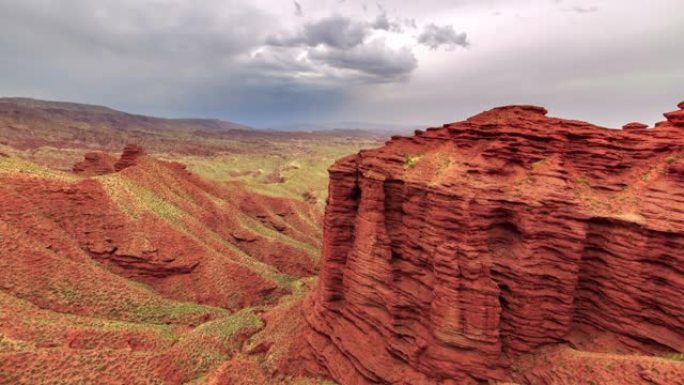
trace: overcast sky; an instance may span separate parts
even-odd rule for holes
[[[132,112],[174,117],[215,117],[260,127],[279,127],[304,123],[370,122],[394,124],[437,124],[458,120],[498,105],[523,103],[545,105],[553,115],[592,121],[612,128],[634,120],[652,124],[684,98],[684,0],[383,0],[379,1],[323,0],[0,0],[0,96],[22,96],[100,104]]]

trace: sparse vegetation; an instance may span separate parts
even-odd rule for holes
[[[684,361],[684,353],[677,352],[673,352],[665,355],[664,358],[665,358],[676,361]]]
[[[414,168],[423,157],[422,155],[407,155],[405,158],[404,167],[407,168]]]
[[[168,297],[192,298],[207,295],[179,285],[160,295],[158,286],[117,275],[95,260],[74,240],[69,240],[70,259],[64,257],[63,245],[37,242],[20,228],[8,226],[0,220],[0,235],[16,240],[25,248],[17,251],[37,256],[49,271],[36,280],[26,271],[3,269],[0,274],[3,285],[14,285],[9,293],[0,292],[0,327],[8,314],[14,314],[9,320],[17,334],[0,334],[0,353],[13,369],[0,371],[0,382],[55,385],[47,380],[58,377],[65,383],[101,383],[111,373],[138,384],[164,384],[168,374],[158,368],[169,368],[188,384],[206,384],[218,366],[240,354],[244,339],[264,327],[260,315],[267,307],[253,307],[233,313],[226,309]],[[285,244],[315,262],[319,253],[317,230],[327,188],[327,168],[335,159],[357,151],[363,142],[329,143],[312,139],[298,148],[280,141],[274,155],[251,153],[210,156],[169,156],[172,161],[191,159],[196,162],[188,168],[212,177],[189,183],[158,162],[150,161],[141,167],[88,179],[71,173],[40,165],[26,158],[63,164],[82,157],[84,150],[65,150],[63,160],[58,150],[34,151],[35,157],[20,151],[1,151],[10,155],[0,157],[0,177],[18,181],[30,178],[37,183],[43,183],[56,193],[79,198],[83,197],[111,207],[106,228],[116,229],[123,225],[121,221],[130,221],[127,239],[134,254],[137,249],[157,252],[158,240],[148,239],[149,226],[163,227],[176,240],[184,236],[197,247],[191,253],[205,253],[201,263],[212,266],[206,269],[219,284],[212,291],[224,290],[231,295],[219,304],[231,310],[245,307],[244,290],[234,286],[234,279],[220,275],[226,266],[239,266],[265,282],[266,292],[258,300],[264,303],[275,303],[283,294],[291,291],[299,296],[305,293],[308,281],[282,272],[276,267],[260,260],[234,240],[228,225],[254,234],[266,250]],[[254,203],[259,217],[241,211],[240,200],[247,188],[272,197],[293,198],[302,202],[288,218],[279,216],[278,200]],[[286,183],[267,185],[260,179],[274,168],[286,176]],[[333,383],[310,378],[288,378],[282,384],[329,385]],[[303,202],[301,191],[314,191],[319,200],[316,205]],[[26,213],[49,222],[56,216],[37,209]],[[279,230],[278,226],[293,227],[293,220],[303,229],[302,234]],[[206,219],[226,221],[207,227]],[[258,166],[264,170],[258,173],[245,172]],[[225,185],[225,180],[240,183]],[[124,258],[139,258],[125,253]]]
[[[588,177],[584,176],[579,176],[576,180],[576,184],[579,185],[584,185],[588,187],[590,187],[590,181]]]

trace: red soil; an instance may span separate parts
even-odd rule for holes
[[[646,358],[642,354],[665,356],[684,351],[684,153],[684,110],[666,114],[668,121],[653,129],[610,130],[582,122],[546,117],[546,109],[529,106],[512,106],[493,109],[461,122],[417,132],[414,137],[395,137],[383,147],[339,160],[331,169],[328,204],[325,217],[321,272],[317,288],[306,301],[304,312],[312,331],[306,333],[310,349],[300,355],[318,368],[311,371],[326,374],[342,384],[482,384],[492,381],[516,381],[527,384],[681,384],[684,377],[684,362],[661,358]],[[578,358],[560,343],[591,351]],[[612,368],[597,369],[597,365],[611,362]],[[547,360],[561,360],[558,365],[549,365]],[[547,345],[559,349],[548,353]]]
[[[245,341],[264,327],[257,315],[286,294],[301,290],[299,279],[316,273],[320,228],[317,209],[304,201],[263,196],[249,191],[239,183],[210,183],[187,171],[183,164],[156,160],[137,146],[127,146],[119,161],[104,153],[87,154],[71,174],[41,168],[8,156],[0,165],[0,384],[92,383],[103,384],[185,384],[201,375],[219,382],[232,381],[231,368],[246,362],[258,362],[265,351],[250,352],[250,361],[239,359]],[[264,378],[272,379],[272,374],[259,369]],[[306,324],[298,311],[300,328]],[[254,383],[246,376],[241,383]],[[235,318],[229,311],[240,311]]]
[[[316,222],[314,212],[306,202],[266,197],[240,191],[239,187],[208,183],[187,172],[182,165],[159,161],[141,154],[139,149],[128,146],[116,168],[124,170],[105,179],[88,178],[71,181],[21,174],[3,175],[0,187],[0,245],[3,250],[1,284],[22,299],[32,295],[38,303],[48,298],[37,294],[49,289],[49,280],[101,279],[87,269],[99,271],[90,259],[117,275],[147,284],[166,297],[235,309],[271,301],[290,290],[274,280],[280,273],[295,277],[308,276],[314,272],[315,261],[304,245],[315,250]],[[63,311],[60,301],[48,301],[43,306]],[[127,192],[131,195],[118,203],[112,195]],[[276,227],[278,237],[260,233]],[[69,309],[81,314],[91,314],[93,309]],[[70,269],[63,268],[68,260],[78,265]],[[136,207],[142,204],[134,198],[139,198],[150,207]]]

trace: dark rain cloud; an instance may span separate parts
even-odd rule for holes
[[[303,45],[314,47],[321,45],[326,45],[330,47],[341,49],[346,49],[354,47],[362,43],[368,37],[372,30],[368,24],[364,22],[360,22],[344,16],[338,15],[334,15],[306,24],[301,30],[294,33],[284,34],[269,37],[266,43],[276,46],[296,46]]]
[[[281,49],[277,54],[270,53],[270,59],[279,58],[278,61],[282,64],[286,62],[287,54],[282,50],[300,48],[304,51],[291,50],[291,60],[297,61],[297,65],[304,65],[304,61],[298,53],[304,54],[313,68],[319,68],[329,76],[345,78],[345,82],[357,75],[364,81],[382,82],[403,80],[418,67],[418,60],[409,47],[393,48],[388,45],[385,39],[373,37],[377,32],[401,31],[400,24],[391,20],[383,9],[374,20],[363,21],[336,14],[308,23],[296,31],[269,37],[266,42],[269,46]],[[263,53],[261,58],[268,58]]]
[[[337,50],[333,49],[313,50],[309,52],[309,57],[313,60],[323,63],[332,67],[346,69],[359,72],[368,76],[370,80],[382,82],[400,80],[408,75],[418,67],[418,60],[410,49],[405,47],[398,49],[389,48],[381,38],[363,45],[347,50]]]

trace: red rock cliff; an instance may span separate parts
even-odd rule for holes
[[[547,117],[543,107],[513,106],[493,109],[462,122],[417,132],[414,137],[395,137],[383,147],[339,160],[330,170],[331,179],[324,228],[323,256],[319,284],[306,303],[305,314],[313,332],[307,337],[317,369],[343,384],[463,384],[526,379],[512,374],[509,366],[516,358],[550,344],[573,342],[577,329],[610,335],[622,351],[655,354],[684,351],[684,146],[683,111],[665,114],[668,120],[654,129],[630,126],[628,130],[610,130],[582,122]]]

